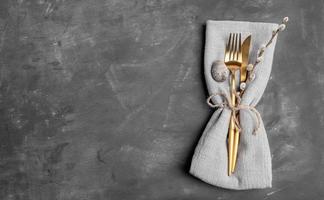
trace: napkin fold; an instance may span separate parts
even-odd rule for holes
[[[214,113],[208,123],[197,145],[191,162],[190,173],[194,176],[208,183],[219,187],[239,190],[271,187],[272,181],[272,176],[271,155],[268,141],[262,118],[258,132],[254,136],[252,133],[256,125],[254,116],[247,110],[240,110],[240,122],[242,130],[240,137],[236,169],[234,174],[228,177],[228,162],[227,139],[231,110],[227,108],[219,108]],[[218,21],[208,20],[206,26],[206,36],[204,60],[204,72],[209,94],[219,93],[223,93],[230,97],[229,84],[230,79],[229,76],[225,82],[216,82],[211,75],[211,67],[213,62],[217,60],[223,60],[226,43],[231,32],[238,33],[242,33],[243,39],[247,36],[251,34],[252,38],[249,63],[254,63],[256,58],[257,52],[261,45],[266,43],[272,37],[272,31],[278,28],[278,24],[253,22],[229,21]],[[258,64],[255,69],[255,79],[248,84],[240,103],[244,105],[256,106],[263,94],[270,76],[276,40],[276,36],[272,43],[267,48],[265,52],[263,61]],[[218,97],[212,99],[214,104],[223,102],[224,100]]]

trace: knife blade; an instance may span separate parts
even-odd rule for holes
[[[251,39],[251,35],[250,35],[243,41],[242,48],[242,65],[240,71],[240,80],[241,82],[245,82],[247,78],[247,67],[249,60],[249,54]]]
[[[247,76],[247,67],[249,60],[249,55],[251,39],[251,35],[250,35],[243,41],[242,46],[242,65],[240,69],[240,83],[245,82],[246,82]],[[233,160],[231,168],[233,174],[236,166],[237,158],[238,147],[240,134],[238,130],[236,128],[234,135],[234,139],[233,154]],[[241,94],[239,95],[242,95],[242,91]]]

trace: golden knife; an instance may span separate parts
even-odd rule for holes
[[[249,54],[251,39],[251,35],[250,35],[243,41],[242,48],[242,65],[240,69],[240,83],[245,82],[246,82],[247,76],[247,67],[249,59]],[[238,148],[240,133],[236,128],[235,130],[234,137],[233,156],[233,160],[231,170],[233,174],[236,166]],[[242,95],[241,93],[240,95]]]

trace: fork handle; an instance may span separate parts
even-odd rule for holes
[[[234,123],[233,115],[235,115],[235,113],[231,113],[231,117],[229,126],[228,139],[228,175],[230,176],[232,172],[233,159],[234,137],[235,128]],[[236,92],[236,87],[235,74],[235,70],[231,71],[231,81],[230,88],[232,105],[235,105],[236,99],[235,93],[233,92]]]

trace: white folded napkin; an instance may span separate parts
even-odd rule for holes
[[[221,108],[216,110],[207,125],[194,152],[190,169],[190,173],[196,177],[210,184],[224,188],[241,190],[246,189],[271,187],[272,177],[271,156],[267,136],[261,119],[261,125],[256,135],[251,134],[256,125],[255,119],[249,110],[240,110],[240,119],[242,130],[240,137],[236,169],[234,174],[228,177],[228,164],[227,139],[231,110],[227,108]],[[220,93],[224,93],[230,97],[229,86],[230,77],[224,82],[216,82],[211,75],[211,69],[212,63],[216,60],[223,60],[226,43],[231,32],[238,33],[242,33],[243,39],[251,33],[252,39],[249,63],[254,63],[256,58],[257,52],[261,45],[266,43],[272,37],[272,31],[278,29],[278,24],[249,22],[229,21],[216,21],[208,20],[206,29],[205,56],[204,71],[209,94]],[[256,106],[262,95],[266,87],[271,71],[273,57],[276,40],[276,36],[265,52],[263,61],[258,64],[255,70],[255,79],[248,84],[240,103],[244,105]],[[214,98],[212,102],[217,103],[223,102],[222,98]]]

